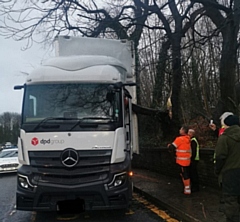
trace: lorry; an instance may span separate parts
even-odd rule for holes
[[[20,133],[18,140],[19,162],[23,165],[18,169],[17,176],[16,209],[20,210],[33,211],[60,211],[73,206],[81,211],[90,210],[119,209],[127,208],[131,202],[133,187],[131,161],[134,153],[138,153],[138,134],[137,115],[132,110],[132,104],[136,102],[136,88],[134,68],[134,51],[133,42],[126,40],[117,40],[98,38],[59,36],[55,40],[55,56],[42,64],[28,75],[25,83],[14,87],[15,90],[23,89],[22,114]]]

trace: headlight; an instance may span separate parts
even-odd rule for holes
[[[119,186],[124,183],[125,179],[126,179],[126,175],[120,175],[116,177],[114,183],[114,187]]]
[[[27,176],[19,175],[18,176],[18,182],[20,186],[21,187],[27,190],[33,191],[36,186],[34,186],[31,184],[30,183]]]
[[[127,175],[125,171],[124,173],[116,174],[114,176],[112,181],[110,181],[112,182],[108,184],[108,188],[110,189],[116,187],[117,187],[125,183]]]

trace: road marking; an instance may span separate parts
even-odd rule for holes
[[[135,193],[133,195],[134,199],[135,199],[139,202],[143,204],[143,205],[154,213],[156,214],[167,222],[179,222],[179,220],[177,220],[171,217],[164,211],[159,209],[158,207],[150,203],[142,197],[141,197]]]
[[[12,210],[9,214],[11,217],[16,211],[16,210]]]
[[[125,213],[125,215],[133,215],[135,212],[133,210],[129,209],[128,212]]]
[[[14,205],[13,209],[9,214],[11,217],[16,211],[16,205]]]

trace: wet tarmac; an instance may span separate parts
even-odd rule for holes
[[[183,185],[179,176],[179,179],[170,177],[160,174],[156,173],[146,170],[138,169],[134,169],[133,181],[134,183],[134,191],[140,193],[154,203],[167,210],[174,214],[184,222],[222,222],[226,221],[224,214],[220,209],[223,206],[220,206],[220,191],[210,187],[200,186],[200,190],[198,192],[194,192],[190,195],[183,194]]]

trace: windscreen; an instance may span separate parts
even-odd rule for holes
[[[5,150],[1,152],[0,153],[0,158],[5,158],[14,157],[18,157],[18,150]]]
[[[23,118],[22,124],[39,124],[43,126],[48,124],[57,123],[59,129],[64,129],[60,124],[64,125],[69,129],[78,128],[78,125],[74,126],[77,122],[84,124],[88,123],[103,124],[120,123],[120,113],[121,107],[120,103],[121,99],[121,95],[120,90],[112,90],[109,84],[80,84],[76,83],[74,84],[55,84],[33,85],[27,85],[25,89],[22,118]]]

